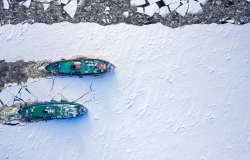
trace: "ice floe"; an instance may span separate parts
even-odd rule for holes
[[[159,14],[162,16],[164,16],[168,14],[169,12],[170,14],[168,7],[166,6],[162,7],[161,7],[159,11]]]
[[[44,10],[47,10],[49,6],[49,4],[43,4]]]
[[[186,13],[196,13],[202,11],[202,9],[200,5],[200,2],[192,0],[132,0],[131,3],[131,5],[133,5],[137,6],[137,12],[146,14],[150,16],[152,16],[156,13],[158,13],[163,16],[169,13],[169,10],[166,8],[170,7],[169,8],[171,12],[175,11],[179,13],[180,15],[185,16]],[[203,4],[207,1],[205,0],[201,0],[201,3]]]
[[[76,12],[77,6],[77,0],[71,0],[67,5],[62,8],[68,13],[68,15],[72,18],[73,18]]]
[[[198,0],[199,3],[204,4],[206,4],[204,3],[208,0]]]
[[[147,1],[151,4],[158,2],[160,0],[149,0]]]
[[[3,0],[4,8],[5,9],[9,9],[9,4],[8,0]]]
[[[177,9],[180,5],[180,2],[174,2],[176,3],[171,3],[169,6],[169,7],[171,11],[172,12]]]
[[[169,5],[175,3],[179,3],[181,1],[179,0],[163,0],[163,2],[167,5]]]
[[[199,2],[193,1],[194,0],[190,1],[189,2],[189,8],[188,13],[195,13],[203,11],[202,10],[202,9]]]
[[[233,19],[229,19],[231,20],[226,20],[226,22],[230,23],[234,23],[236,21]]]
[[[23,1],[21,2],[19,2],[19,6],[20,6],[25,2]]]
[[[159,12],[159,8],[157,4],[155,3],[153,3],[153,4],[147,7],[145,7],[145,14],[150,15],[148,16],[152,16],[157,12]]]
[[[60,0],[61,3],[66,4],[70,1],[68,0]]]
[[[178,8],[176,10],[179,14],[183,16],[187,13],[189,4],[185,3],[183,4]]]
[[[136,6],[142,5],[145,4],[145,0],[131,0],[130,3],[131,5]]]
[[[28,8],[29,8],[31,1],[32,0],[28,0],[24,2],[23,5]]]
[[[49,3],[55,0],[37,0],[40,1],[42,3]]]
[[[106,7],[104,12],[105,14],[109,14],[110,8],[108,7]]]
[[[143,13],[144,15],[144,11],[142,7],[137,7],[137,12],[139,13]]]
[[[124,11],[126,12],[123,12],[123,15],[127,18],[129,16],[129,12],[128,11]]]

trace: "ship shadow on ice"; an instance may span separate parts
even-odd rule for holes
[[[56,128],[59,129],[60,129],[60,128],[64,130],[68,128],[69,129],[71,128],[72,130],[72,126],[76,127],[75,129],[79,127],[81,128],[84,127],[84,130],[89,130],[89,131],[91,130],[91,126],[90,117],[88,113],[81,116],[75,118],[63,119],[56,119],[52,121],[51,120],[51,125],[56,125]]]

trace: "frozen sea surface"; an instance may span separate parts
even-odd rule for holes
[[[91,84],[93,91],[77,102],[84,104],[88,108],[89,112],[83,116],[73,119],[56,120],[29,124],[25,126],[12,126],[0,125],[0,159],[45,159],[49,160],[60,159],[150,159],[236,159],[247,160],[250,156],[250,99],[250,65],[249,24],[245,25],[193,25],[175,29],[171,29],[159,24],[145,26],[141,27],[123,24],[104,27],[96,24],[86,23],[75,24],[63,23],[49,25],[41,24],[7,25],[0,27],[0,37],[1,59],[12,61],[22,58],[26,61],[33,60],[57,60],[61,58],[69,58],[75,55],[94,56],[103,56],[118,67],[115,70],[102,77],[93,77],[79,78],[75,77],[61,78],[57,77],[51,92],[52,79],[29,80],[27,87],[36,97],[25,92],[19,96],[25,99],[51,100],[51,96],[57,95],[66,85],[71,84],[61,92],[69,101],[73,101],[88,91]],[[11,93],[16,93],[19,87],[0,93],[0,99],[5,103],[11,103]]]

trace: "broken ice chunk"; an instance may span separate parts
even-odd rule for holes
[[[62,8],[68,13],[68,15],[72,18],[73,18],[76,12],[77,6],[77,0],[71,0],[67,5]]]
[[[108,11],[111,9],[108,7],[106,7],[105,10]]]
[[[235,20],[233,19],[229,19],[231,20],[226,20],[226,22],[234,24]]]
[[[108,14],[109,14],[110,9],[111,8],[107,7],[105,8],[105,12],[103,13]]]
[[[181,0],[163,0],[163,1],[166,5],[175,4],[173,3],[178,3],[179,5],[180,1]]]
[[[197,1],[201,3],[202,4],[206,4],[204,3],[208,0],[199,0]]]
[[[24,2],[23,5],[27,8],[29,8],[31,1],[32,0],[28,0]]]
[[[43,4],[44,10],[47,10],[49,6],[49,4]]]
[[[185,16],[186,13],[188,8],[188,4],[187,3],[180,6],[180,7],[175,10],[180,14],[180,15]]]
[[[123,12],[123,16],[125,16],[127,18],[129,16],[129,12],[128,11],[124,11],[126,12]]]
[[[68,0],[61,0],[61,3],[66,4],[70,1]]]
[[[168,7],[166,6],[162,7],[161,7],[159,11],[159,14],[164,17],[166,15],[169,13],[170,13]]]
[[[189,3],[189,0],[182,0],[179,2],[183,4],[183,5]]]
[[[42,3],[49,3],[55,0],[37,0],[40,1]],[[61,0],[57,0],[59,1]]]
[[[149,0],[147,1],[151,4],[150,5],[157,2],[157,1],[161,1],[159,0]]]
[[[20,6],[25,2],[23,1],[21,2],[19,2],[19,6]]]
[[[192,0],[190,1],[189,2],[189,8],[188,13],[195,13],[203,11],[202,10],[202,9],[199,2],[197,2]]]
[[[137,10],[138,13],[144,13],[143,8],[142,7],[138,7]]]
[[[153,4],[147,7],[145,7],[145,14],[149,15],[151,17],[152,16],[157,12],[159,12],[159,8],[157,4],[155,3],[153,3]]]
[[[142,5],[146,3],[145,0],[131,0],[130,3],[132,6],[137,6]]]
[[[169,7],[171,11],[172,12],[177,9],[178,6],[180,6],[180,2],[176,3],[173,3],[169,5]]]
[[[4,5],[4,9],[9,9],[9,4],[7,0],[3,0]]]

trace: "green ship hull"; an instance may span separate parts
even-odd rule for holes
[[[78,117],[78,116],[82,115],[87,112],[87,108],[79,104],[72,102],[48,102],[44,103],[40,103],[29,105],[20,109],[19,109],[18,113],[23,116],[31,118],[51,118],[55,119],[68,118]]]
[[[109,72],[115,68],[115,66],[109,62],[103,60],[97,59],[74,59],[72,60],[63,60],[55,62],[52,63],[46,66],[45,68],[48,72],[60,75],[67,75],[72,76],[70,75],[83,76],[92,76],[104,74],[108,72]]]

